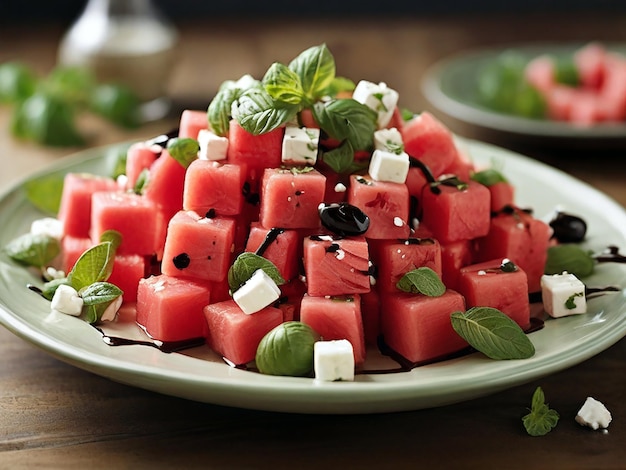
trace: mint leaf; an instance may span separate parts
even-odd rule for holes
[[[579,246],[574,244],[559,244],[548,248],[547,259],[544,269],[544,274],[560,274],[566,271],[574,275],[579,278],[587,277],[593,273],[595,265],[595,261],[591,251],[585,250]]]
[[[541,387],[537,387],[532,398],[530,413],[526,415],[522,418],[523,424],[528,434],[532,436],[543,436],[552,430],[557,424],[560,417],[558,412],[549,408],[545,401],[544,393]]]
[[[300,78],[297,74],[284,65],[279,63],[273,63],[266,73],[262,81],[266,91],[274,100],[290,104],[300,104],[305,97]]]
[[[330,136],[341,141],[347,140],[355,150],[365,150],[371,148],[373,144],[373,135],[377,128],[377,115],[375,111],[353,99],[338,99],[333,101],[323,102],[317,102],[313,107],[313,112],[315,120],[319,123],[321,128]]]
[[[256,270],[261,269],[278,285],[284,284],[286,282],[281,276],[279,271],[272,262],[252,252],[244,252],[237,257],[228,272],[228,281],[231,292],[234,292],[242,286],[253,275]]]
[[[265,89],[252,88],[246,91],[234,102],[232,110],[233,116],[245,130],[255,135],[263,134],[271,131],[281,126],[295,117],[299,109],[297,105],[282,104],[275,102]]]
[[[185,168],[187,168],[192,162],[198,158],[198,153],[200,149],[198,141],[192,138],[171,138],[167,144],[167,150],[171,156]]]
[[[84,304],[88,306],[111,302],[123,294],[122,290],[113,284],[106,282],[94,282],[94,283],[82,289],[79,293],[83,300]]]
[[[5,246],[5,251],[12,260],[23,265],[35,267],[40,269],[46,266],[60,253],[61,249],[59,240],[48,235],[27,233],[18,237]]]
[[[27,66],[19,62],[7,62],[0,65],[0,103],[12,103],[21,101],[25,99],[29,96],[34,93],[37,82],[37,78],[34,72]]]
[[[88,249],[81,255],[68,275],[68,284],[78,291],[96,282],[106,281],[109,277],[112,271],[115,254],[115,248],[111,242],[105,241]]]
[[[231,88],[224,88],[218,92],[209,105],[207,112],[208,121],[211,129],[214,133],[220,136],[226,136],[229,130],[229,124],[231,117],[231,109],[232,105],[238,98],[241,94],[242,90]]]
[[[325,44],[312,47],[302,52],[290,62],[289,69],[299,76],[304,93],[310,103],[314,102],[323,95],[326,90],[332,83],[336,73],[334,58]]]
[[[99,240],[102,244],[102,242],[110,242],[112,246],[111,247],[114,253],[118,248],[122,241],[122,237],[121,233],[115,230],[105,230],[101,235]]]
[[[397,282],[396,287],[404,292],[417,293],[432,297],[438,297],[444,294],[447,289],[435,271],[427,267],[420,267],[407,273]]]
[[[475,173],[471,175],[471,179],[488,187],[501,182],[508,182],[508,180],[498,171],[494,169],[487,169]]]
[[[349,142],[346,141],[338,147],[332,150],[323,153],[322,158],[325,164],[326,164],[337,173],[346,173],[351,172],[354,164],[354,151]]]
[[[136,128],[141,124],[140,107],[141,103],[139,97],[129,88],[123,86],[111,84],[104,84],[96,87],[90,97],[90,106],[91,110],[100,115],[117,126],[128,129]]]
[[[27,199],[39,210],[50,215],[56,215],[59,209],[63,188],[63,175],[56,173],[43,176],[25,182],[23,187],[26,192]]]
[[[150,171],[148,168],[144,168],[138,176],[132,191],[136,194],[142,195],[149,183],[150,179]]]
[[[60,285],[64,284],[68,284],[67,278],[61,278],[59,279],[54,279],[44,283],[43,287],[40,293],[41,296],[48,300],[52,300],[57,289]]]
[[[572,57],[554,58],[555,70],[555,82],[563,84],[573,87],[576,87],[580,85],[580,74],[576,63]]]
[[[474,307],[465,312],[452,312],[451,319],[453,329],[474,348],[492,359],[500,360],[515,359],[525,359],[533,356],[535,352],[534,345],[516,322],[497,309],[489,307]]]
[[[346,92],[352,92],[356,87],[355,83],[351,80],[347,78],[343,77],[335,77],[330,84],[322,94],[332,97],[336,97],[339,93]]]

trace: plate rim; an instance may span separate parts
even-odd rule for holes
[[[373,397],[366,394],[388,392],[389,382],[347,382],[311,387],[303,392],[302,380],[310,383],[311,379],[265,377],[262,381],[250,381],[236,370],[232,379],[226,382],[218,378],[190,376],[182,372],[163,371],[158,368],[141,366],[140,370],[132,362],[102,357],[94,352],[84,351],[36,330],[17,314],[7,309],[4,299],[0,298],[0,323],[13,333],[57,358],[77,367],[126,384],[184,398],[230,406],[277,411],[316,413],[365,413],[410,410],[439,406],[466,400],[493,393],[565,369],[588,359],[616,343],[626,335],[626,310],[619,312],[619,327],[604,334],[603,340],[564,360],[556,358],[548,363],[542,362],[539,373],[529,365],[534,362],[532,358],[518,372],[498,377],[487,377],[488,389],[474,384],[469,397],[460,397],[453,391],[449,391],[440,398],[424,406],[413,394],[415,386],[413,381],[393,382],[393,393],[394,403],[389,403],[388,393]],[[21,180],[0,194],[0,210],[8,197],[17,193],[25,181],[55,172],[74,168],[77,164],[105,158],[99,153],[122,144],[116,144],[79,151]],[[626,212],[623,207],[608,196],[585,183],[555,168],[527,157],[487,143],[469,140],[463,140],[467,145],[488,151],[496,151],[504,156],[511,155],[524,163],[546,168],[593,193],[612,205],[611,210],[617,210],[626,221]],[[175,379],[203,388],[210,387],[206,396],[193,391],[189,393],[168,393],[167,385],[159,382]],[[307,408],[301,408],[302,399],[312,398],[331,402]],[[288,391],[285,401],[273,399],[277,381],[281,386],[281,392]],[[242,394],[256,392],[256,403],[240,403]],[[150,384],[136,382],[140,379],[155,382]],[[227,396],[234,388],[238,389],[234,395]],[[360,394],[357,401],[353,393]],[[135,376],[128,380],[127,374]]]
[[[470,62],[479,58],[488,58],[508,50],[530,53],[551,53],[575,49],[591,42],[547,42],[537,41],[494,46],[480,47],[463,50],[441,58],[428,66],[423,75],[420,84],[423,95],[435,108],[449,116],[474,126],[514,134],[548,138],[565,138],[577,141],[595,139],[613,141],[626,140],[626,123],[602,123],[590,127],[580,126],[544,119],[533,119],[501,113],[458,100],[444,92],[440,85],[443,73],[451,66]],[[618,50],[622,53],[626,52],[626,43],[601,42],[609,50]]]

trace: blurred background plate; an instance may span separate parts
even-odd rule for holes
[[[504,46],[495,48],[465,51],[443,59],[430,66],[422,78],[422,90],[426,99],[436,108],[450,117],[471,125],[486,129],[520,136],[556,140],[562,143],[580,143],[586,141],[604,141],[613,144],[626,145],[626,122],[613,124],[606,123],[585,127],[542,119],[532,119],[505,114],[491,110],[480,103],[477,90],[479,74],[484,67],[493,62],[505,51],[512,51],[529,60],[543,54],[558,56],[566,56],[584,45],[584,43],[540,43]],[[609,44],[605,43],[606,49],[626,55],[626,44],[613,43]]]

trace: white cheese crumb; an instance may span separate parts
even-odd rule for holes
[[[611,414],[603,403],[591,397],[587,397],[586,401],[578,412],[575,421],[582,425],[590,427],[595,430],[599,429],[601,427],[606,429],[612,420]]]
[[[201,129],[198,134],[198,142],[200,149],[198,155],[199,159],[213,161],[226,160],[229,142],[227,137],[219,136],[207,129]]]
[[[353,381],[355,364],[352,344],[346,339],[341,340],[323,341],[319,341],[314,344],[314,361],[315,379],[322,381]]]
[[[73,316],[79,316],[81,313],[83,305],[83,300],[74,288],[65,284],[61,284],[57,288],[51,301],[51,308],[53,312],[57,312]]]
[[[313,165],[316,163],[319,144],[320,130],[315,128],[302,128],[294,126],[286,126],[282,145],[282,162],[287,163]]]
[[[280,290],[274,281],[261,269],[257,269],[253,274],[233,295],[233,299],[245,314],[251,314],[255,313],[261,310],[277,300],[280,296]]]
[[[49,217],[35,220],[31,223],[30,233],[33,235],[44,235],[59,240],[63,239],[63,225],[61,221],[55,218]]]
[[[543,275],[541,279],[542,295],[544,310],[551,316],[555,318],[576,314],[586,313],[587,309],[586,307],[585,286],[575,275],[565,272],[563,274],[547,275]]]
[[[353,99],[367,106],[378,114],[377,123],[379,129],[386,128],[390,121],[397,105],[399,96],[398,92],[390,88],[383,82],[377,84],[364,80],[360,80],[353,91]]]
[[[410,163],[408,154],[404,152],[397,154],[392,152],[376,149],[373,153],[370,162],[368,173],[374,180],[404,184],[406,180],[410,167]]]
[[[398,129],[394,127],[395,128],[383,129],[377,130],[374,134],[374,149],[383,150],[388,152],[397,153],[402,150],[404,146],[402,136]]]
[[[404,222],[401,218],[396,216],[393,221],[394,225],[398,227],[402,227],[404,223]]]
[[[334,191],[337,192],[346,192],[347,188],[343,183],[337,183],[334,188]]]
[[[109,305],[102,314],[101,319],[103,321],[110,321],[114,320],[123,302],[123,297],[119,296],[113,301]]]

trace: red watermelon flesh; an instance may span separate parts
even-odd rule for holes
[[[318,209],[319,204],[324,200],[326,178],[317,169],[303,173],[282,168],[265,169],[262,181],[260,211],[259,220],[264,227],[278,227],[288,229],[297,229],[318,228],[320,224]]]
[[[111,178],[79,173],[68,173],[64,178],[63,188],[58,216],[63,226],[63,234],[75,237],[80,237],[84,238],[90,236],[91,218],[92,196],[95,192],[102,191],[114,191],[118,189],[116,181]]]
[[[529,292],[537,292],[541,289],[540,281],[547,258],[547,251],[552,231],[548,224],[534,217],[530,214],[517,208],[513,213],[500,213],[492,218],[488,234],[478,240],[477,262],[488,261],[495,259],[508,258],[521,268],[527,275]]]
[[[547,93],[556,84],[555,73],[555,66],[553,58],[547,55],[541,55],[531,60],[526,66],[524,72],[524,76],[527,82],[542,93]]]
[[[574,61],[578,71],[582,85],[591,89],[599,89],[602,85],[604,81],[606,57],[607,52],[603,45],[596,43],[589,43],[574,53]]]
[[[530,327],[530,308],[528,300],[528,285],[526,273],[520,268],[513,272],[506,272],[500,269],[503,260],[499,258],[494,260],[467,266],[460,270],[458,283],[459,291],[465,298],[467,308],[480,306],[496,308],[511,318],[524,330]]]
[[[307,293],[311,296],[323,296],[363,293],[370,291],[369,260],[368,245],[364,237],[353,237],[333,239],[329,236],[313,236],[304,239],[304,252],[303,257],[307,288]]]
[[[297,276],[299,265],[298,261],[301,257],[302,238],[298,232],[294,230],[272,229],[265,228],[257,222],[251,224],[249,235],[245,249],[248,252],[256,252],[259,248],[263,247],[263,251],[257,254],[272,262],[278,269],[282,277],[286,280],[291,280]]]
[[[366,357],[366,352],[361,310],[360,295],[356,295],[333,297],[319,297],[305,296],[302,300],[300,314],[301,321],[313,328],[325,341],[344,339],[348,340],[353,346],[355,364],[362,364]]]
[[[463,349],[469,345],[453,330],[450,318],[451,313],[458,311],[465,311],[465,305],[463,296],[453,290],[448,290],[441,297],[430,297],[418,294],[398,293],[385,295],[383,299],[384,310],[381,315],[381,325],[384,341],[388,346],[411,362],[418,364],[438,360]]]
[[[378,341],[378,338],[381,333],[380,322],[380,318],[382,309],[381,304],[381,297],[378,290],[374,284],[369,292],[360,294],[361,300],[361,312],[363,325],[365,345],[376,346]]]
[[[76,237],[69,235],[65,235],[62,240],[62,257],[63,255],[62,268],[68,274],[80,256],[88,249],[94,245],[90,237]]]
[[[245,169],[237,164],[224,164],[219,162],[197,159],[190,164],[187,170],[184,182],[183,199],[183,209],[196,211],[200,214],[206,214],[210,211],[214,211],[215,215],[236,215],[241,213],[244,201],[243,190],[245,179]]]
[[[446,126],[429,112],[425,111],[404,124],[401,130],[406,153],[411,157],[419,160],[427,166],[435,177],[440,176],[454,161],[457,157],[457,150],[452,133]]]
[[[241,365],[246,364],[254,360],[259,343],[264,336],[283,321],[283,312],[278,308],[269,306],[251,315],[245,314],[233,300],[228,300],[207,305],[204,309],[204,313],[208,327],[208,344],[216,352],[235,365]]]
[[[159,145],[149,145],[144,142],[139,142],[132,145],[127,151],[126,166],[127,188],[132,189],[134,188],[141,173],[145,170],[149,170],[163,150]]]
[[[491,212],[498,212],[507,206],[513,206],[515,199],[515,189],[513,185],[505,181],[500,181],[496,183],[488,186],[491,198]]]
[[[172,157],[168,152],[164,150],[159,158],[155,161],[150,170],[149,180],[144,192],[144,196],[158,205],[162,212],[165,221],[168,221],[177,212],[182,209],[184,182],[186,169]]]
[[[473,240],[462,240],[460,241],[441,245],[442,275],[442,280],[447,288],[458,291],[458,280],[460,269],[471,264],[472,264],[474,255]]]
[[[208,127],[208,119],[206,111],[194,110],[187,109],[182,112],[179,127],[179,138],[190,138],[197,139],[200,130],[207,129]]]
[[[99,243],[100,237],[106,230],[115,230],[121,234],[122,240],[118,250],[118,254],[129,254],[150,255],[155,254],[161,245],[161,241],[157,239],[162,222],[158,209],[152,201],[134,193],[115,191],[95,192],[92,197],[91,232],[91,239],[94,244]]]
[[[404,239],[409,236],[410,228],[408,224],[410,199],[407,185],[399,183],[376,181],[366,176],[351,175],[347,201],[362,210],[370,219],[370,224],[365,236],[369,239]]]
[[[123,298],[124,302],[135,302],[137,299],[138,285],[141,279],[145,277],[146,271],[146,260],[144,256],[138,255],[116,255],[114,261],[113,269],[108,281],[120,288],[123,292]]]
[[[407,273],[420,267],[427,267],[433,270],[441,277],[442,271],[441,246],[437,240],[430,238],[421,239],[415,238],[411,238],[404,240],[386,240],[370,244],[372,259],[377,268],[377,279],[376,284],[381,292],[400,292],[396,286],[397,282]]]
[[[421,220],[432,232],[435,238],[443,244],[463,240],[468,240],[486,235],[489,230],[490,216],[490,191],[480,183],[470,181],[465,189],[458,189],[457,187],[441,184],[433,188],[428,188],[423,191],[422,203],[423,215]]]
[[[167,275],[186,277],[206,281],[221,281],[225,279],[229,268],[234,245],[235,227],[235,220],[224,217],[206,218],[192,211],[180,211],[169,222],[162,263],[162,272]]]

